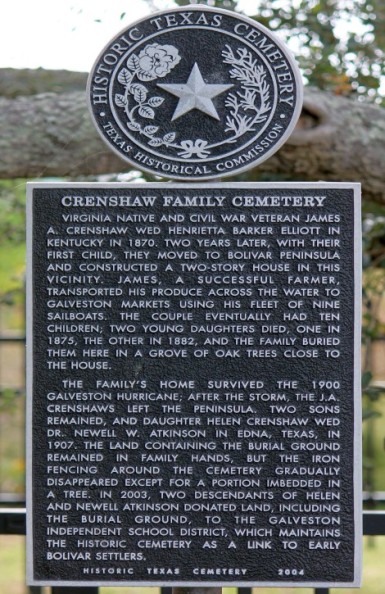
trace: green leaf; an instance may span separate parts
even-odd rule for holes
[[[373,386],[369,386],[371,387],[366,388],[363,393],[367,396],[373,401],[378,400],[380,396],[382,396],[385,392],[384,388]]]
[[[365,409],[362,414],[362,419],[363,421],[368,419],[371,418],[378,418],[382,416],[381,413],[380,413],[376,411]]]
[[[362,378],[362,382],[361,384],[363,389],[367,387],[370,383],[372,379],[372,373],[369,371],[367,371],[363,373]]]

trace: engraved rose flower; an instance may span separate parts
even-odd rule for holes
[[[148,45],[139,53],[138,60],[137,77],[143,81],[148,81],[166,76],[180,61],[181,59],[176,48],[170,45],[160,45],[156,43]]]
[[[178,155],[184,158],[189,158],[195,155],[199,158],[204,158],[210,154],[210,152],[207,148],[208,142],[202,139],[198,139],[194,142],[191,140],[187,140],[180,142],[180,148],[184,149],[180,153],[179,151]]]
[[[141,83],[164,77],[180,62],[181,58],[176,47],[169,45],[161,45],[154,43],[146,46],[138,55],[132,54],[127,60],[126,64],[119,72],[117,76],[118,83],[123,86],[124,91],[115,94],[114,101],[116,106],[124,109],[127,118],[126,125],[130,130],[146,137],[150,146],[158,147],[162,145],[170,146],[177,135],[173,132],[167,132],[156,136],[160,126],[143,124],[143,120],[138,120],[138,116],[147,120],[154,120],[157,108],[162,105],[165,99],[158,95],[152,95],[152,90]]]

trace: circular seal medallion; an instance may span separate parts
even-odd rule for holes
[[[301,76],[295,62],[281,41],[263,26],[248,18],[229,11],[195,5],[157,13],[133,24],[116,36],[100,54],[90,74],[87,91],[91,112],[99,133],[112,149],[135,167],[156,175],[182,180],[211,179],[235,174],[255,166],[269,157],[286,141],[298,119],[302,102]]]

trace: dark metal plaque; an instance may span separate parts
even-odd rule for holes
[[[359,585],[361,524],[360,489],[360,234],[359,186],[354,184],[290,184],[132,185],[114,184],[31,184],[29,189],[28,360],[29,543],[28,578],[30,584],[286,585],[327,587]]]
[[[233,12],[201,6],[189,7],[159,13],[133,24],[114,38],[98,57],[89,78],[87,94],[94,123],[102,137],[112,149],[134,166],[157,175],[184,180],[217,178],[234,174],[255,166],[269,157],[287,140],[299,117],[302,101],[302,84],[298,68],[289,51],[275,35],[257,22]]]

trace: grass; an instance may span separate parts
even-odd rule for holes
[[[22,398],[16,398],[15,405],[12,406],[12,410],[0,412],[0,424],[1,428],[0,435],[0,457],[1,461],[0,472],[0,491],[6,493],[17,493],[22,497],[25,489],[24,481],[25,473],[25,453],[24,438],[25,426],[24,403]]]
[[[381,416],[377,417],[372,421],[365,421],[363,424],[363,433],[364,455],[368,436],[371,438],[374,446],[374,458],[372,459],[373,471],[372,470],[373,477],[372,481],[374,485],[374,490],[379,491],[385,491],[385,407],[385,399],[383,396],[375,405],[376,411],[380,413]]]
[[[25,244],[6,245],[6,249],[0,250],[1,255],[0,260],[0,293],[3,294],[23,286],[23,282],[25,270]]]
[[[0,594],[27,594],[24,575],[25,556],[24,552],[25,538],[21,536],[0,536]],[[364,536],[363,586],[359,589],[332,589],[331,594],[356,594],[360,592],[364,594],[384,594],[384,576],[385,538],[381,536],[374,538],[374,546],[370,544],[369,538]],[[157,589],[151,588],[107,588],[103,587],[98,591],[102,594],[140,594],[157,594]],[[255,588],[253,594],[309,594],[313,591],[308,588],[303,589],[295,588]],[[235,594],[235,588],[224,589],[224,594]]]
[[[24,594],[26,591],[24,584],[25,583],[24,572],[25,563],[24,558],[24,546],[25,538],[21,536],[7,536],[1,535],[0,538],[0,594]]]

